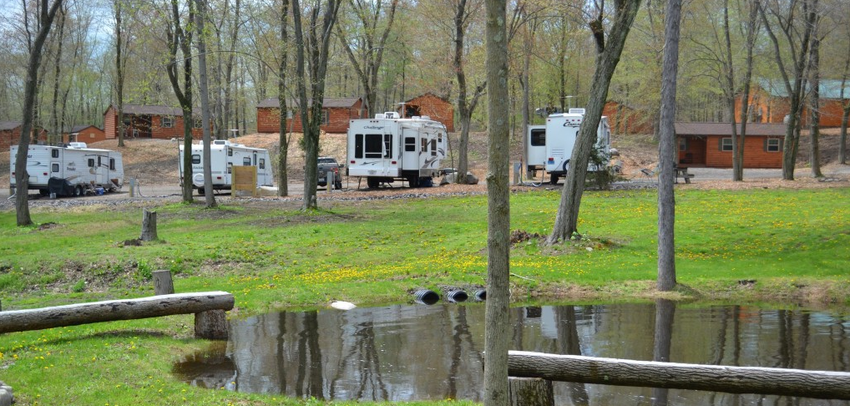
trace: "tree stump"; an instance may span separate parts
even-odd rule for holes
[[[228,326],[225,311],[216,309],[195,313],[195,338],[215,340],[226,340],[228,337]]]
[[[175,293],[174,288],[171,271],[167,270],[158,270],[151,273],[154,281],[155,295],[160,295],[171,294]]]
[[[142,229],[140,240],[145,241],[153,241],[158,239],[156,227],[156,212],[154,211],[144,210]]]
[[[554,396],[552,382],[541,378],[527,378],[509,377],[509,394],[511,406],[550,406],[554,405]]]

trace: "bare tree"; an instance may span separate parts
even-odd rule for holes
[[[673,186],[675,174],[675,167],[677,150],[675,128],[676,106],[676,97],[681,11],[681,0],[668,0],[666,13],[665,40],[662,69],[661,104],[659,126],[659,156],[658,211],[658,263],[657,288],[661,291],[670,291],[676,287],[675,252],[675,195]]]
[[[63,5],[58,13],[60,14],[59,20],[58,35],[56,39],[57,48],[55,52],[54,67],[54,81],[52,103],[52,114],[50,144],[55,145],[61,141],[61,135],[64,129],[59,117],[59,112],[60,86],[63,46],[65,35],[65,23],[67,19],[67,8]]]
[[[774,46],[775,57],[789,100],[789,111],[785,136],[783,146],[783,180],[793,180],[797,153],[799,145],[799,135],[805,86],[805,77],[806,61],[809,51],[816,15],[814,6],[818,0],[803,0],[788,3],[780,2],[772,2],[773,7],[769,7],[765,3],[761,3],[759,9],[766,31]],[[775,33],[776,29],[780,30],[784,37],[787,47],[783,53],[779,39]],[[790,58],[791,65],[790,70],[786,68],[785,57]],[[802,12],[802,18],[796,17]],[[773,24],[769,21],[773,18]]]
[[[199,91],[201,100],[202,118],[203,142],[203,148],[205,204],[205,208],[212,208],[218,206],[214,197],[214,191],[212,183],[211,162],[211,145],[212,137],[210,125],[211,119],[209,97],[206,55],[205,23],[207,18],[206,0],[195,0],[198,14],[195,26],[197,38],[197,44],[199,60]]]
[[[808,71],[811,85],[811,96],[809,99],[809,107],[810,119],[809,123],[810,137],[810,163],[813,178],[823,177],[820,161],[820,148],[819,144],[820,132],[820,47],[821,39],[820,35],[821,25],[821,17],[817,9],[818,4],[816,0],[812,5],[815,17],[810,50]]]
[[[510,228],[509,147],[510,143],[508,81],[508,39],[506,25],[506,0],[486,0],[486,61],[487,81],[490,85],[488,96],[489,113],[488,126],[489,131],[487,188],[488,188],[488,270],[487,286],[488,296],[485,320],[485,348],[484,405],[509,405],[507,356],[510,338],[504,332],[504,327],[510,323],[508,310],[510,302],[509,288]]]
[[[566,241],[577,232],[578,216],[590,154],[593,147],[611,79],[618,63],[627,37],[640,5],[640,0],[614,0],[612,25],[606,39],[604,23],[609,17],[601,2],[596,3],[596,15],[588,23],[596,43],[597,57],[587,108],[570,161],[570,167],[566,179],[552,233],[546,241],[550,244],[555,244],[560,240]]]
[[[38,72],[41,61],[43,47],[56,14],[62,4],[62,0],[57,0],[50,6],[47,0],[41,0],[38,4],[39,9],[38,22],[39,26],[34,40],[31,44],[27,69],[27,78],[25,85],[21,132],[16,159],[15,171],[16,181],[16,192],[15,196],[16,218],[18,226],[28,226],[32,224],[28,203],[28,183],[29,175],[26,170],[30,136],[33,126],[33,113],[38,80]],[[29,34],[31,29],[25,18],[25,30]]]
[[[167,28],[167,40],[169,51],[169,64],[165,67],[174,92],[182,109],[184,120],[182,197],[183,202],[189,203],[193,202],[192,149],[194,120],[193,113],[192,78],[193,71],[192,66],[191,50],[192,34],[191,28],[184,30],[181,23],[178,0],[171,0],[171,21]],[[177,68],[178,64],[177,55],[178,49],[183,53],[183,89],[180,87]],[[187,4],[189,10],[187,24],[190,28],[194,22],[194,7],[191,0]]]
[[[486,88],[486,80],[477,86],[470,99],[468,92],[467,78],[464,67],[464,50],[465,32],[468,28],[470,18],[475,14],[478,4],[467,7],[467,0],[459,0],[456,6],[455,21],[454,53],[453,64],[458,84],[457,110],[460,122],[460,136],[458,150],[458,164],[457,183],[463,184],[468,183],[467,177],[468,165],[468,145],[471,117],[478,103]]]
[[[377,97],[378,77],[382,64],[383,57],[389,35],[392,29],[399,0],[390,0],[388,9],[384,10],[385,2],[381,0],[374,1],[360,0],[348,0],[359,26],[359,30],[355,31],[340,24],[336,24],[338,37],[346,54],[360,81],[365,95],[365,109],[369,115],[377,112]],[[386,20],[383,27],[378,27],[382,17]],[[359,51],[360,55],[355,55],[355,50]]]
[[[124,93],[124,85],[126,73],[126,68],[128,59],[126,54],[129,41],[129,36],[126,30],[126,26],[124,21],[123,0],[113,0],[115,24],[115,35],[116,57],[115,61],[116,71],[115,85],[116,95],[116,107],[117,113],[116,117],[118,137],[118,147],[125,147],[124,143],[125,129],[123,117]]]
[[[303,131],[302,143],[305,153],[304,210],[317,210],[317,197],[318,175],[317,165],[319,149],[320,126],[324,116],[322,108],[325,89],[325,83],[329,58],[329,46],[340,5],[339,0],[316,0],[309,6],[310,18],[306,27],[301,20],[302,9],[298,0],[292,0],[292,8],[296,45],[296,81],[298,85],[299,110]],[[305,75],[305,60],[309,55],[309,80]],[[309,83],[311,100],[308,105],[307,87]],[[308,30],[305,41],[304,29]],[[324,13],[320,21],[320,13]]]
[[[288,57],[288,47],[290,46],[288,38],[288,16],[289,0],[281,0],[280,13],[280,51],[281,53],[279,65],[278,84],[278,96],[280,109],[279,114],[279,147],[278,180],[279,184],[278,191],[278,196],[288,196],[288,174],[287,169],[288,159],[289,139],[286,126],[288,111],[286,89],[286,76]]]
[[[846,57],[841,83],[840,98],[844,101],[839,140],[839,163],[846,165],[847,163],[846,145],[848,124],[850,116],[850,97],[846,93],[846,86],[848,82],[848,76],[850,76],[850,41],[848,41],[848,51]]]

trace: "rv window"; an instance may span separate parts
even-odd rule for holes
[[[415,152],[416,148],[415,141],[415,137],[405,137],[405,149],[403,149],[407,152]]]
[[[436,157],[437,155],[437,141],[432,139],[431,142],[431,155],[432,157]]]
[[[251,158],[249,157],[244,157],[243,160],[243,166],[251,166]]]
[[[59,172],[59,169],[60,167],[58,163],[53,163],[52,166],[52,172],[57,173]]]
[[[259,161],[259,169],[265,169],[265,160],[264,158],[260,158]]]
[[[53,158],[58,158],[59,156],[59,150],[57,149],[53,149],[51,152],[52,159]]]
[[[193,154],[192,157],[192,164],[200,164],[201,162],[201,158],[200,154]]]
[[[92,168],[95,167],[95,160],[93,158],[89,158],[87,161],[88,163],[88,167]]]
[[[530,146],[546,146],[546,134],[545,129],[532,129],[530,136]]]
[[[228,162],[227,165],[227,173],[230,174],[232,173],[232,162]]]
[[[253,152],[252,157],[253,155],[253,165],[256,166],[257,164],[257,152]]]
[[[420,151],[422,152],[426,152],[428,148],[428,140],[423,138],[421,140],[421,146]]]
[[[115,160],[114,158],[110,158],[109,164],[109,168],[110,170],[114,170],[116,169]]]
[[[364,157],[367,158],[381,158],[383,154],[382,134],[365,134]]]
[[[363,135],[361,134],[356,134],[355,137],[355,141],[354,154],[355,158],[363,158]]]
[[[98,167],[102,167],[103,165],[102,161],[102,157],[100,156],[98,156],[97,159],[97,165]]]
[[[231,148],[227,148],[227,156],[233,156],[233,150]]]
[[[392,156],[392,135],[390,134],[385,134],[384,137],[385,148],[384,153],[384,157],[387,158],[391,158]]]

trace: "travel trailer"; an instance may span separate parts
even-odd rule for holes
[[[441,123],[433,120],[426,116],[417,116],[410,118],[401,118],[397,112],[377,113],[373,119],[358,119],[350,120],[347,140],[348,176],[365,177],[369,188],[378,188],[381,182],[391,182],[395,180],[406,180],[411,188],[428,185],[441,173],[441,161],[446,155],[448,140],[445,126]]]
[[[76,142],[63,146],[30,145],[27,152],[28,190],[38,190],[43,197],[52,194],[56,196],[78,196],[89,194],[118,191],[122,188],[124,175],[122,157],[120,152],[102,149],[88,148],[84,142]],[[19,146],[15,145],[10,148],[10,189],[16,189],[15,168]]]
[[[579,128],[584,118],[585,108],[571,108],[568,113],[551,114],[547,119],[544,136],[545,148],[545,159],[544,168],[550,175],[552,184],[556,184],[559,178],[565,175],[569,168],[569,162],[577,139]],[[596,143],[594,145],[594,149],[604,161],[598,166],[592,162],[588,164],[588,172],[607,170],[611,144],[610,129],[607,117],[603,116],[598,126]]]
[[[273,172],[269,155],[266,149],[250,147],[225,140],[214,140],[210,146],[212,185],[214,190],[230,190],[232,185],[232,166],[255,166],[257,170],[257,187],[264,186],[273,186]],[[192,166],[192,179],[193,185],[202,196],[205,192],[204,187],[203,156],[203,140],[196,144],[192,144],[191,152]],[[180,179],[182,184],[183,176],[184,145],[180,144],[179,149],[178,162]]]
[[[527,128],[525,153],[524,160],[527,172],[535,176],[538,170],[543,170],[546,162],[546,125],[529,125]]]

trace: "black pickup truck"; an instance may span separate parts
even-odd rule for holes
[[[342,189],[342,185],[340,169],[338,162],[332,157],[318,157],[318,185],[323,187],[327,186],[327,174],[329,171],[333,173],[334,187],[336,189]]]

